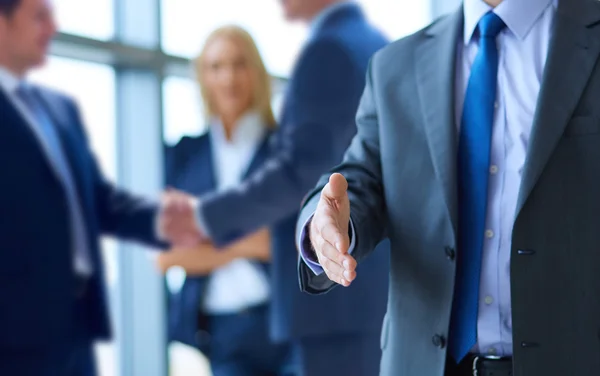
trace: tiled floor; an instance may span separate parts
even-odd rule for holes
[[[178,344],[172,344],[169,349],[171,368],[169,376],[211,376],[208,363],[203,355],[194,349],[184,345]],[[102,344],[97,346],[97,356],[100,376],[126,376],[124,375],[118,375],[115,360],[114,348],[110,345]]]

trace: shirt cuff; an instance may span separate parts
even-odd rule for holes
[[[309,235],[310,224],[314,215],[311,215],[302,228],[299,240],[301,257],[310,270],[317,276],[323,273],[323,269],[320,265],[311,243]],[[356,243],[354,226],[352,220],[350,219],[349,233],[350,241],[349,254],[352,254],[355,248]]]

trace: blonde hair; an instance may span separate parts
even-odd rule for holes
[[[233,25],[228,25],[215,29],[207,38],[201,52],[194,61],[194,67],[201,93],[204,108],[207,119],[217,115],[216,110],[210,100],[209,94],[203,79],[204,59],[206,51],[212,42],[222,38],[226,38],[241,43],[242,47],[250,65],[255,71],[257,75],[257,80],[253,91],[252,108],[258,111],[262,119],[269,128],[274,128],[276,124],[271,105],[271,78],[267,71],[255,42],[251,35],[241,27]]]

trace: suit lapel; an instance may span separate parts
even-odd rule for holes
[[[577,105],[595,65],[600,51],[600,33],[592,26],[600,21],[600,4],[596,1],[571,0],[560,1],[555,18],[553,35],[548,55],[529,144],[517,206],[516,217],[518,215],[534,187],[559,140]]]
[[[207,135],[204,139],[206,145],[202,145],[198,150],[204,150],[205,152],[199,154],[198,167],[201,173],[202,172],[206,174],[201,176],[205,183],[200,184],[203,186],[198,187],[203,193],[214,190],[217,188],[214,159],[213,156],[213,147],[210,135]]]
[[[1,121],[0,124],[4,130],[9,130],[8,127],[15,127],[15,131],[25,134],[30,141],[33,142],[39,151],[42,152],[39,142],[33,131],[27,121],[12,103],[3,90],[0,89],[0,117]]]
[[[176,157],[180,162],[175,168],[175,172],[181,175],[175,177],[177,187],[190,192],[190,193],[198,195],[214,191],[217,187],[213,154],[213,147],[210,134],[207,134],[198,138],[189,139],[185,144],[178,145],[173,152],[180,154]]]
[[[31,152],[38,154],[40,159],[43,160],[50,173],[56,180],[59,185],[60,183],[60,178],[48,156],[35,131],[32,126],[22,114],[13,104],[3,91],[0,89],[0,112],[2,120],[1,124],[4,127],[10,127],[14,129],[5,129],[6,132],[13,131],[21,134],[31,147]]]
[[[430,152],[436,175],[443,188],[444,196],[454,230],[456,233],[458,216],[457,201],[456,162],[457,148],[457,131],[454,122],[454,111],[456,59],[456,45],[462,29],[463,15],[461,7],[457,12],[435,23],[426,32],[425,40],[420,44],[416,53],[416,77],[421,109],[425,119],[425,128]]]
[[[66,104],[58,101],[55,98],[41,90],[35,90],[54,124],[67,160],[68,166],[80,197],[82,205],[86,208],[88,213],[93,213],[93,200],[91,193],[90,180],[86,179],[88,168],[89,152],[82,143],[83,140],[75,136],[74,132],[75,126],[73,123],[79,120],[70,117]]]

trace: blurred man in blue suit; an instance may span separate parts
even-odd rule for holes
[[[347,375],[370,376],[378,374],[380,353],[379,336],[387,299],[388,261],[386,252],[377,252],[362,268],[363,277],[347,290],[339,289],[325,296],[313,297],[302,294],[299,290],[296,273],[298,255],[294,244],[295,222],[303,196],[316,182],[321,174],[340,162],[344,152],[356,132],[354,117],[365,83],[365,77],[369,58],[387,43],[386,39],[367,22],[360,8],[352,2],[329,0],[284,0],[282,4],[287,18],[292,21],[302,21],[310,24],[310,37],[299,58],[292,75],[285,99],[280,127],[273,140],[274,156],[239,187],[200,197],[199,220],[205,236],[220,247],[266,226],[272,227],[272,290],[271,335],[276,342],[291,343],[295,374],[314,376]]]
[[[175,193],[161,204],[137,197],[116,188],[104,178],[89,147],[77,107],[70,98],[27,82],[24,78],[28,70],[44,62],[49,44],[56,31],[49,0],[0,0],[0,170],[2,174],[0,189],[0,375],[39,376],[92,376],[96,374],[92,346],[94,340],[108,338],[110,334],[105,298],[102,264],[99,249],[99,235],[107,234],[161,247],[156,230],[163,236],[184,245],[196,240],[193,200],[180,193]],[[171,215],[180,215],[175,229]]]

